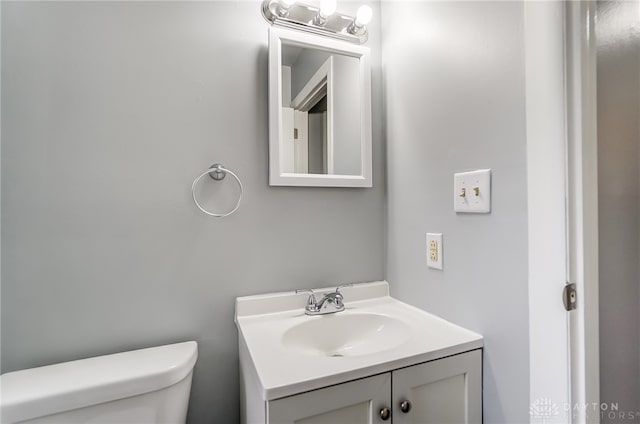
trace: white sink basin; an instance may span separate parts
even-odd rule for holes
[[[236,322],[239,332],[239,350],[242,375],[258,387],[261,393],[254,393],[266,400],[272,400],[437,359],[482,347],[482,336],[390,297],[388,282],[361,283],[342,289],[346,310],[337,313],[315,316],[304,315],[307,296],[298,295],[293,291],[236,298]],[[316,290],[316,297],[335,291],[335,286]]]
[[[409,326],[402,321],[386,315],[371,313],[357,313],[347,315],[335,314],[313,317],[308,321],[296,325],[285,332],[282,338],[282,343],[286,348],[306,354],[333,357],[360,356],[379,352],[395,348],[408,340],[411,334]]]

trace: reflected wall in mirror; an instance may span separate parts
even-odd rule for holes
[[[326,40],[318,36],[271,28],[270,40],[270,185],[371,187],[371,149],[370,72],[367,48],[333,40]]]

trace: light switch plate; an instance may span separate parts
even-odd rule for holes
[[[426,244],[427,266],[431,268],[442,270],[443,268],[443,248],[442,239],[443,241],[442,233],[426,233]]]
[[[454,174],[454,211],[464,213],[491,213],[491,169],[482,169],[473,171]]]

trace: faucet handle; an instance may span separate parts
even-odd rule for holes
[[[310,295],[307,302],[307,308],[312,307],[316,307],[317,302],[314,291],[310,289],[296,289],[295,292],[296,294],[308,292]]]
[[[343,300],[343,296],[341,292],[340,291],[341,288],[346,287],[352,287],[355,285],[352,283],[348,283],[346,284],[342,284],[337,286],[335,292],[334,297],[335,295],[335,300],[336,306],[343,310],[344,307]]]
[[[341,293],[338,291],[342,288],[347,287],[353,287],[354,285],[354,283],[349,283],[345,284],[342,284],[337,286],[335,292],[337,293]]]

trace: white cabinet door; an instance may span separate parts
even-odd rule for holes
[[[482,422],[482,414],[481,349],[401,369],[393,372],[393,393],[394,397],[393,412],[393,424],[478,424]],[[408,411],[404,412],[402,406],[403,401],[409,403],[404,405]]]
[[[267,407],[268,424],[379,424],[384,422],[380,416],[380,411],[384,408],[391,408],[391,373],[383,374],[288,397],[268,402]],[[390,423],[392,419],[388,418],[386,422]]]

